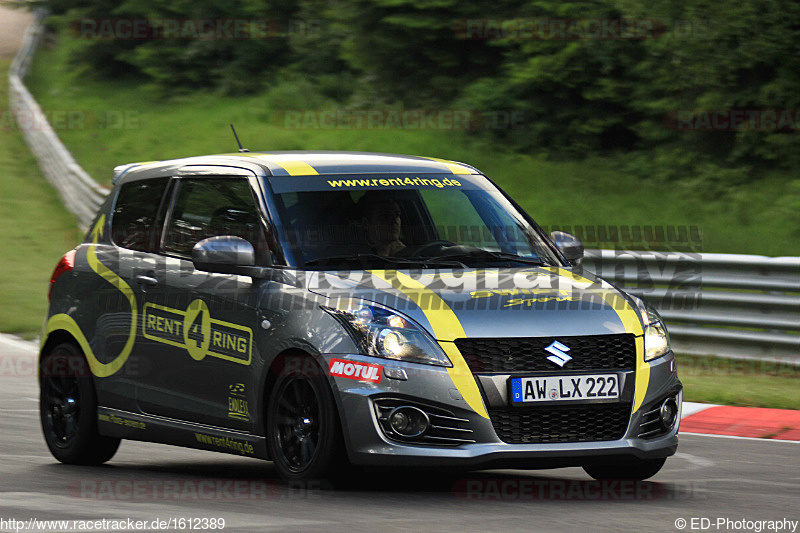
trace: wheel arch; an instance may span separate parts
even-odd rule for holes
[[[85,360],[85,355],[76,338],[68,331],[64,329],[58,329],[50,332],[47,336],[40,348],[38,359],[38,368],[41,369],[41,365],[45,357],[50,354],[55,346],[66,343],[74,344],[74,346]],[[39,381],[42,377],[37,373]]]
[[[291,365],[296,368],[307,368],[308,361],[315,365],[315,369],[328,385],[334,399],[334,409],[343,434],[346,435],[345,424],[341,401],[335,383],[328,375],[326,362],[320,353],[309,346],[307,347],[291,347],[282,351],[275,356],[266,371],[259,392],[258,403],[260,410],[258,433],[266,438],[268,403],[270,395],[281,371],[286,367],[287,361],[291,361],[291,357],[298,358],[298,362]]]

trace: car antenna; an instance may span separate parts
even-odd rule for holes
[[[239,139],[233,124],[231,122],[230,126],[235,138],[239,148],[238,152],[243,153],[249,152],[249,150],[245,148],[243,148],[242,144]]]

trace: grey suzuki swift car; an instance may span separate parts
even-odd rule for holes
[[[157,442],[271,460],[282,477],[292,480],[326,477],[346,465],[488,468],[545,468],[581,466],[594,478],[644,479],[654,475],[677,449],[682,390],[664,323],[654,309],[581,268],[582,243],[564,232],[548,235],[503,191],[472,166],[433,158],[344,152],[280,152],[231,154],[127,165],[115,169],[114,187],[82,243],[63,257],[53,273],[40,357],[41,421],[47,445],[59,462],[96,465],[112,458],[122,439]]]

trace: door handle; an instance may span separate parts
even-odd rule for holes
[[[152,276],[142,275],[138,275],[133,279],[139,284],[150,286],[155,286],[158,284],[158,280]]]

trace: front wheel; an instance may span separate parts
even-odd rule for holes
[[[592,465],[587,465],[582,468],[593,478],[597,480],[645,480],[657,474],[665,463],[666,458],[657,458],[659,459],[641,460]]]
[[[345,461],[340,427],[333,396],[325,379],[320,372],[295,370],[287,372],[280,372],[271,392],[267,412],[267,443],[270,455],[280,475],[286,480],[293,481],[325,478],[333,474]]]
[[[94,386],[87,362],[77,347],[69,342],[56,346],[43,357],[40,372],[40,420],[46,444],[54,457],[62,463],[70,464],[93,465],[101,464],[111,459],[119,447],[120,439],[100,435],[97,428],[97,404]]]

